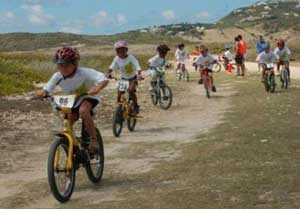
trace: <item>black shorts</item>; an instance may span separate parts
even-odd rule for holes
[[[242,54],[238,54],[238,56],[237,54],[235,58],[236,64],[240,65],[244,64],[244,56]]]
[[[280,65],[284,65],[289,64],[289,61],[285,61],[281,60],[279,62]]]
[[[78,114],[79,113],[79,109],[81,105],[83,102],[84,101],[88,101],[91,105],[92,103],[92,109],[94,109],[98,104],[100,102],[95,99],[89,98],[85,98],[87,99],[82,100],[81,104],[76,107],[77,108],[72,108],[72,113],[77,113]]]

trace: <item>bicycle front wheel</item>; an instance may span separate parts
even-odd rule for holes
[[[122,107],[120,104],[116,109],[114,113],[113,120],[113,133],[115,137],[119,137],[122,131],[123,125],[123,114]]]
[[[152,90],[151,95],[151,100],[154,106],[155,105],[156,106],[158,102],[158,97],[156,89],[156,86],[155,89]]]
[[[71,169],[67,169],[68,149],[68,141],[66,138],[62,138],[56,140],[52,145],[49,152],[48,161],[48,180],[52,194],[59,202],[65,202],[69,200],[73,192],[75,184],[75,169],[73,165]]]
[[[270,88],[270,92],[273,93],[275,92],[276,85],[275,81],[275,77],[274,74],[271,74],[269,77]]]
[[[87,175],[90,181],[94,183],[97,183],[101,181],[103,173],[104,167],[104,150],[103,141],[99,130],[96,127],[97,141],[97,149],[95,153],[91,157],[90,162],[86,165],[86,169]]]
[[[160,87],[160,92],[159,97],[160,107],[163,109],[169,109],[172,103],[172,92],[169,86],[165,85],[165,86]]]

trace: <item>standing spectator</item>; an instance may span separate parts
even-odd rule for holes
[[[246,70],[245,63],[245,58],[247,54],[247,45],[245,41],[243,39],[241,35],[238,35],[237,38],[237,50],[238,48],[237,52],[238,56],[240,60],[239,59],[240,63],[241,73],[240,75],[243,76],[245,75],[245,68]]]
[[[241,74],[241,70],[243,62],[243,58],[244,60],[241,48],[241,43],[240,45],[239,38],[237,37],[234,38],[235,44],[235,60],[237,67],[237,76],[240,76]]]
[[[266,46],[266,42],[263,37],[262,35],[259,35],[258,39],[256,43],[256,47],[257,55],[262,54],[260,53],[264,52],[265,46]],[[258,63],[258,68],[260,72],[261,66],[261,65],[262,64]]]

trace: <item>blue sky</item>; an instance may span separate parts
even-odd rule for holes
[[[255,3],[257,0],[184,0],[0,0],[0,33],[15,32],[58,32],[56,31],[86,34],[91,34],[95,35],[102,34],[110,34],[156,25],[184,22],[189,22],[193,23],[198,22],[212,23],[221,18],[234,9]]]

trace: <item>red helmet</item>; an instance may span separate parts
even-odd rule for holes
[[[64,47],[62,48],[57,50],[54,57],[54,62],[57,64],[72,63],[77,61],[81,58],[80,57],[78,50],[76,48],[68,47]]]
[[[280,38],[278,39],[277,40],[277,45],[280,46],[284,46],[285,44],[285,43],[284,39]]]

